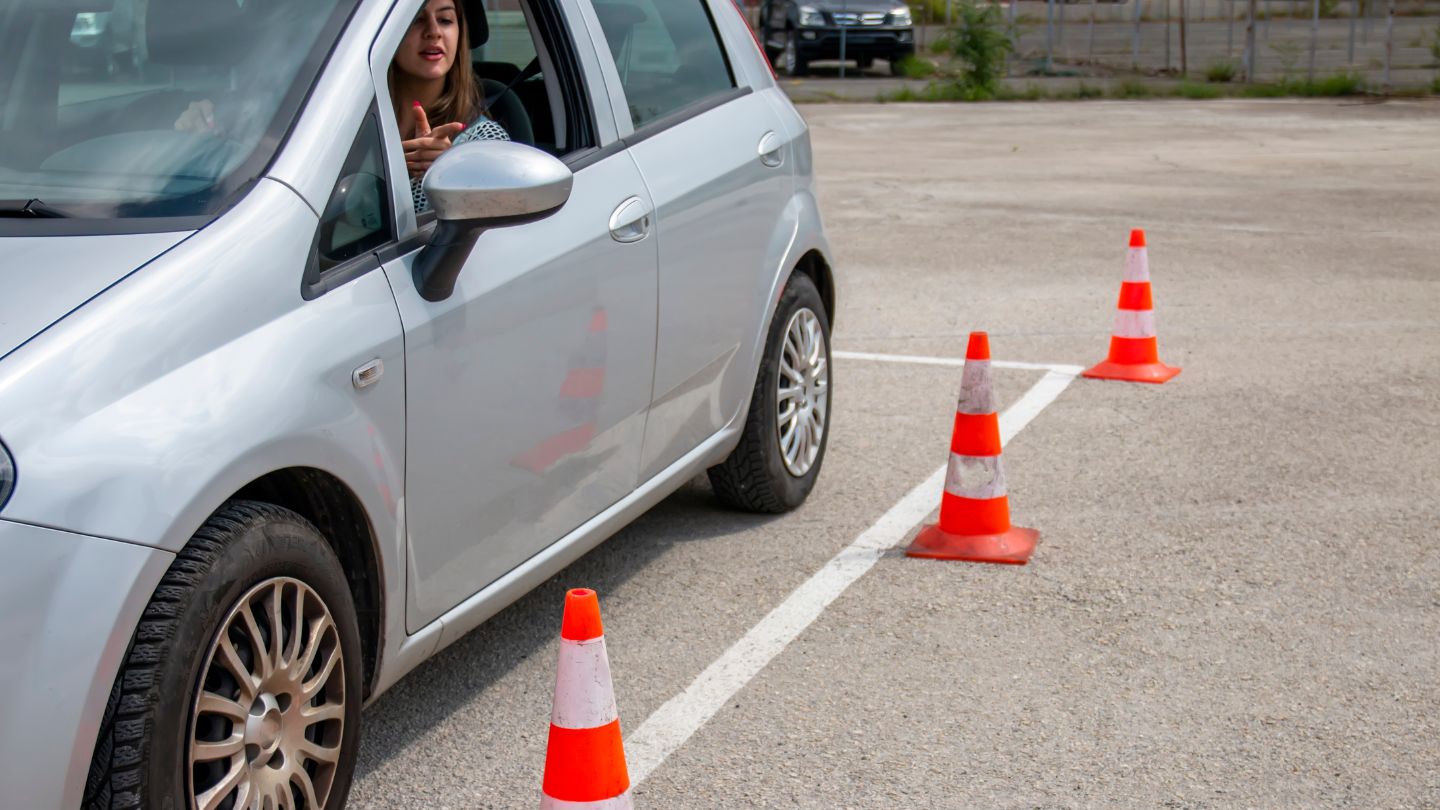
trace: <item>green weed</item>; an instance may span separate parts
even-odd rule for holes
[[[979,5],[973,0],[967,0],[953,7],[959,22],[939,39],[940,46],[962,64],[954,82],[962,95],[972,100],[981,100],[995,97],[1000,87],[1000,79],[1007,56],[1014,50],[1014,40],[998,5]]]
[[[1126,79],[1112,89],[1112,95],[1117,98],[1126,99],[1133,99],[1148,98],[1155,95],[1150,86],[1136,79]]]
[[[1213,99],[1224,95],[1221,89],[1210,85],[1188,81],[1182,81],[1175,89],[1175,94],[1180,97],[1195,100]]]
[[[928,60],[916,57],[912,55],[906,55],[895,67],[895,73],[906,78],[928,78],[934,76],[938,71],[936,64]]]
[[[1228,59],[1220,59],[1212,62],[1205,70],[1206,81],[1214,83],[1227,83],[1233,81],[1238,71],[1236,63]]]

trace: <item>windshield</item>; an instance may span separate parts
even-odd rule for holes
[[[28,216],[105,218],[206,216],[221,211],[269,164],[343,21],[343,0],[0,0],[0,217]]]

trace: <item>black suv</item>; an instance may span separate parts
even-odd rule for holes
[[[914,53],[914,36],[910,11],[902,0],[768,0],[761,6],[760,33],[766,53],[772,61],[782,56],[782,67],[792,76],[806,75],[810,61],[841,59],[842,30],[844,34],[845,59],[855,61],[861,69],[868,68],[876,57],[888,60],[893,74],[898,60]]]

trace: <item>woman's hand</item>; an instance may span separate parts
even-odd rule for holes
[[[215,123],[215,109],[213,103],[208,99],[190,103],[188,107],[174,123],[174,130],[195,134],[221,134]]]
[[[465,130],[465,125],[461,123],[450,123],[431,129],[422,105],[415,104],[413,108],[415,120],[415,137],[402,143],[407,169],[412,177],[422,176],[439,156],[452,145],[453,138]]]

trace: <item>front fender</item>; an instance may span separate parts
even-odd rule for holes
[[[302,300],[299,283],[317,223],[313,211],[279,183],[262,182],[238,207],[170,253],[126,279],[0,364],[0,432],[17,460],[17,486],[4,518],[176,552],[217,506],[245,484],[279,467],[308,466],[328,471],[349,485],[362,501],[380,538],[392,537],[403,477],[403,342],[398,313],[383,273],[373,272],[312,301]],[[378,357],[387,371],[380,384],[356,392],[350,380],[353,368]]]

